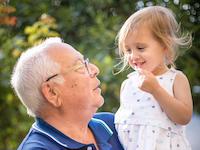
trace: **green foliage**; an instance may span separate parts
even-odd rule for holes
[[[101,71],[99,77],[101,81],[102,93],[105,99],[105,105],[98,111],[110,111],[115,112],[119,104],[119,91],[121,82],[126,78],[126,76],[131,70],[126,71],[118,75],[114,76],[112,72],[113,70],[113,66],[118,63],[117,47],[115,43],[115,37],[118,31],[126,19],[136,10],[145,6],[156,5],[163,5],[172,9],[177,16],[177,19],[182,23],[184,31],[191,31],[194,38],[192,48],[176,61],[177,68],[183,70],[188,77],[192,87],[195,85],[200,85],[200,74],[199,70],[200,51],[198,50],[200,47],[198,39],[200,36],[199,27],[199,3],[192,0],[184,0],[175,5],[172,1],[165,1],[160,0],[155,1],[109,0],[103,0],[99,1],[95,0],[33,0],[13,0],[8,4],[16,9],[13,15],[17,17],[17,23],[15,27],[2,25],[0,29],[0,103],[0,113],[2,114],[0,117],[0,128],[4,130],[0,132],[0,149],[15,149],[24,137],[33,122],[33,119],[27,116],[25,108],[22,105],[19,100],[14,94],[9,83],[11,73],[16,60],[24,50],[40,42],[46,37],[59,36],[64,39],[64,41],[72,45],[82,53],[89,57],[91,62],[95,63]],[[199,100],[200,96],[198,93],[193,93],[195,111],[200,111],[200,104]]]
[[[0,149],[16,149],[19,143],[24,137],[31,125],[33,121],[33,118],[28,117],[25,109],[22,105],[18,99],[14,94],[10,86],[10,77],[14,64],[16,60],[24,50],[40,42],[45,38],[55,36],[60,36],[58,32],[56,32],[57,26],[54,18],[48,15],[43,14],[38,21],[29,26],[25,26],[25,28],[21,30],[22,33],[18,32],[14,33],[6,27],[0,29],[0,36],[2,37],[0,40],[1,45],[0,50],[0,65],[1,63],[0,70],[1,70],[0,75],[0,90],[1,88],[0,97],[0,109],[1,115],[0,119],[1,121],[0,128],[5,130],[2,131],[4,132],[0,132]]]

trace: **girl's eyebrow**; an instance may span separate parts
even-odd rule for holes
[[[139,46],[137,45],[142,46],[147,46],[147,44],[145,43],[135,42],[137,43],[133,43],[133,46]],[[127,45],[124,46],[124,47],[126,50],[131,48]]]
[[[137,42],[133,44],[137,45],[147,45],[147,44],[139,42]]]

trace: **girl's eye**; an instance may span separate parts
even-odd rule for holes
[[[125,53],[130,54],[132,53],[131,49],[127,49],[126,48]]]
[[[138,50],[143,51],[144,51],[145,47],[137,47]]]

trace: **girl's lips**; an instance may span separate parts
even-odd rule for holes
[[[141,68],[141,66],[146,62],[136,62],[138,63],[134,63],[135,68]]]

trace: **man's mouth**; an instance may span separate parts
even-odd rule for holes
[[[92,90],[98,90],[96,89],[100,88],[100,84],[99,84]]]

